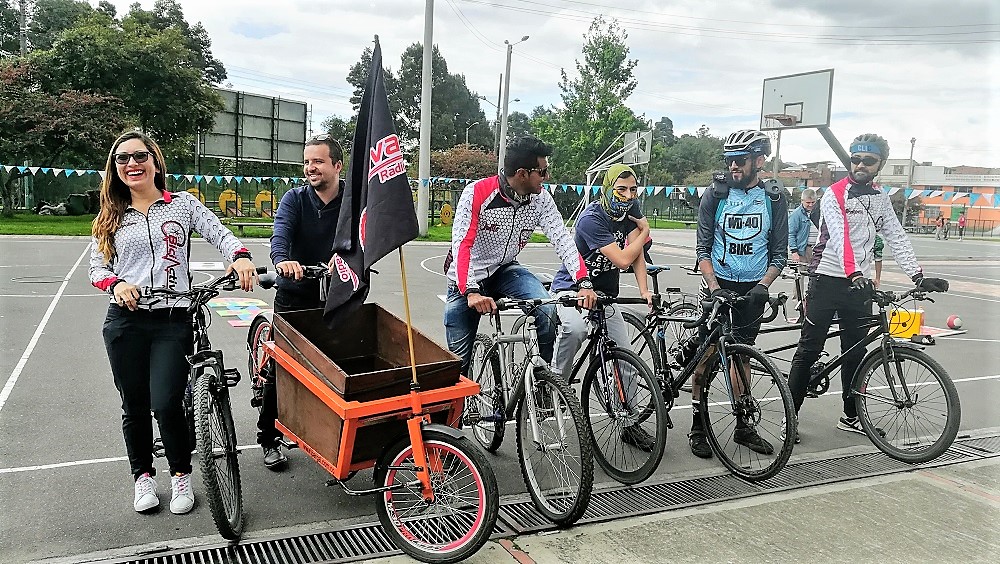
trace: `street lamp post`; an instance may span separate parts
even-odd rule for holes
[[[911,149],[908,167],[908,178],[906,190],[912,190],[913,168],[914,170],[913,154],[916,138],[914,137],[910,139]],[[904,200],[902,224],[905,229],[907,222],[907,216],[908,202],[909,198],[904,189]]]
[[[500,124],[500,138],[498,142],[498,171],[502,169],[504,161],[506,149],[506,141],[508,110],[511,58],[513,46],[528,40],[529,36],[525,35],[518,41],[512,44],[507,40],[503,41],[507,45],[506,62],[506,69],[504,79],[504,91],[502,107],[502,112]]]
[[[498,91],[498,100],[496,104],[483,95],[479,95],[478,99],[483,100],[496,108],[496,117],[494,123],[495,134],[494,147],[494,154],[498,154],[499,148],[498,149],[499,142],[500,116],[501,92]],[[509,102],[515,103],[522,101],[518,98],[515,98]],[[502,84],[502,76],[501,78],[501,86]]]
[[[466,128],[465,133],[465,144],[469,146],[469,130],[474,126],[479,124],[480,122],[479,123],[478,121],[471,124]]]

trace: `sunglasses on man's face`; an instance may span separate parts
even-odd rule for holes
[[[748,155],[744,155],[740,156],[729,156],[725,157],[725,164],[727,167],[732,165],[734,163],[739,167],[743,167],[747,162],[750,158]]]
[[[146,151],[136,151],[132,153],[116,153],[114,156],[115,162],[121,165],[126,165],[131,158],[133,160],[138,164],[146,162],[150,156],[150,152]]]
[[[547,177],[549,168],[545,167],[546,168],[529,168],[525,169],[529,176],[532,172],[536,172],[543,178]]]
[[[880,159],[875,157],[869,156],[862,157],[858,156],[851,156],[850,162],[855,165],[863,164],[864,166],[869,167],[874,165],[878,163]]]

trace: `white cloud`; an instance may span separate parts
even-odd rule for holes
[[[996,69],[1000,68],[1000,23],[1000,13],[993,0],[916,0],[904,3],[844,0],[829,8],[829,2],[774,0],[736,4],[719,0],[516,0],[436,0],[434,37],[452,72],[464,74],[470,89],[494,100],[505,61],[504,39],[532,38],[514,48],[511,77],[511,97],[523,100],[510,109],[528,112],[536,106],[560,105],[559,68],[573,73],[592,14],[602,13],[620,19],[632,57],[637,59],[638,88],[627,104],[651,121],[670,116],[678,133],[693,132],[703,123],[717,134],[758,125],[764,78],[828,68],[835,68],[831,129],[844,145],[856,134],[872,131],[887,137],[896,158],[909,154],[909,138],[916,137],[915,159],[946,165],[1000,166],[1000,89]],[[379,34],[386,65],[396,69],[403,49],[423,39],[424,1],[416,0],[349,1],[179,0],[189,22],[202,21],[212,40],[213,54],[226,65],[234,88],[304,100],[313,105],[313,128],[329,114],[350,115],[348,70],[375,34]],[[795,130],[782,135],[782,160],[803,162],[835,158],[816,130]],[[133,0],[114,0],[122,13]],[[931,42],[967,42],[959,45],[927,44]],[[493,115],[492,105],[482,104],[486,115]]]

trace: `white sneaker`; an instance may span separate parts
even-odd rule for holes
[[[153,478],[149,473],[144,473],[135,481],[134,488],[134,510],[137,512],[143,512],[151,510],[159,505],[159,500],[156,493],[157,484]]]
[[[194,505],[194,495],[191,480],[191,473],[171,476],[172,497],[170,504],[170,509],[173,514],[185,514],[191,511]]]

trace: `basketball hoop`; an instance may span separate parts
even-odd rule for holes
[[[798,116],[787,114],[767,114],[763,116],[765,120],[765,127],[768,129],[778,129],[781,127],[788,127],[793,126],[799,122]]]

